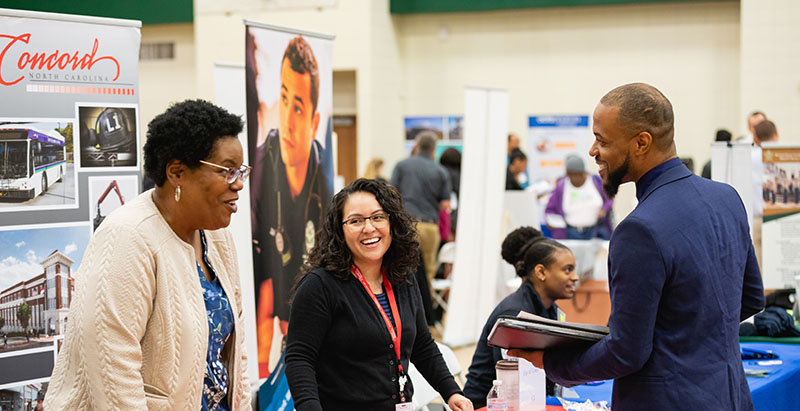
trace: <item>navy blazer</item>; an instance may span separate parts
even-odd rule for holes
[[[764,305],[763,285],[749,233],[749,227],[743,203],[732,187],[694,175],[675,158],[650,171],[637,182],[638,206],[618,226],[611,238],[609,258],[609,285],[612,309],[609,321],[610,335],[586,350],[546,350],[544,357],[545,372],[550,379],[565,386],[614,378],[612,405],[615,411],[636,410],[672,410],[696,407],[703,409],[733,411],[754,409],[744,374],[739,348],[738,333],[740,321],[760,311]]]

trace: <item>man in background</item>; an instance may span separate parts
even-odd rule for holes
[[[519,136],[515,133],[509,133],[507,139],[507,154],[509,158],[509,163],[511,154],[515,149],[519,149],[520,145],[520,140]]]
[[[605,95],[595,109],[593,119],[594,143],[589,153],[599,166],[605,190],[609,196],[615,195],[622,183],[635,182],[638,205],[615,229],[609,248],[609,288],[612,310],[609,320],[609,335],[592,346],[531,351],[511,350],[510,355],[524,357],[540,368],[556,383],[567,386],[614,378],[612,402],[615,411],[652,411],[686,409],[686,404],[701,404],[708,410],[747,411],[754,410],[749,387],[744,374],[739,347],[739,323],[764,308],[763,286],[750,237],[746,212],[741,199],[731,186],[694,176],[678,159],[674,139],[674,117],[671,102],[659,91],[648,84],[634,83],[618,87]]]
[[[397,188],[402,195],[405,208],[410,214],[418,219],[417,229],[427,277],[429,284],[436,272],[436,258],[440,240],[438,221],[440,208],[450,213],[450,198],[451,188],[449,178],[445,169],[434,161],[434,154],[436,146],[436,139],[432,135],[424,134],[417,139],[418,152],[410,157],[397,163],[393,171],[390,184]]]
[[[755,126],[762,122],[767,120],[766,116],[763,112],[759,111],[753,111],[748,117],[747,122],[748,120],[748,130],[750,134],[749,138],[755,143],[756,137]]]
[[[773,121],[768,120],[764,120],[758,124],[754,127],[754,131],[756,139],[755,141],[757,145],[761,146],[762,143],[773,143],[778,141],[778,134],[777,129]]]
[[[524,173],[527,167],[527,157],[518,147],[510,153],[509,159],[509,163],[507,167],[506,190],[524,190],[518,179],[522,173]]]
[[[753,217],[752,225],[753,241],[757,258],[760,266],[762,262],[762,233],[764,201],[763,196],[764,187],[763,182],[763,162],[762,160],[763,152],[761,147],[763,143],[773,143],[778,141],[778,134],[774,123],[766,118],[764,114],[756,111],[750,118],[763,118],[763,120],[752,127],[752,131],[754,138],[754,148],[751,153],[752,169],[753,195],[752,209]],[[778,191],[781,192],[781,187],[778,187]]]
[[[257,325],[259,376],[269,375],[269,359],[274,333],[274,321],[278,319],[280,332],[285,335],[288,329],[290,291],[310,250],[314,247],[316,232],[321,226],[322,215],[330,199],[328,180],[321,162],[322,146],[315,138],[320,120],[317,104],[319,92],[319,75],[317,62],[310,46],[302,37],[296,37],[287,44],[281,64],[281,88],[279,100],[279,129],[269,130],[265,142],[257,150],[254,173],[257,177],[251,186],[253,233],[254,272],[256,279]]]

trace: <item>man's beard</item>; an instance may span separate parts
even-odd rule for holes
[[[603,189],[609,198],[614,198],[618,192],[619,187],[622,183],[623,178],[628,174],[630,163],[630,156],[628,153],[625,160],[621,166],[612,171],[608,171],[606,180],[603,184]]]

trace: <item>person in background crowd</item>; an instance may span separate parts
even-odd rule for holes
[[[716,131],[715,142],[727,142],[731,141],[732,136],[730,132],[724,129],[720,129]],[[709,159],[705,164],[702,169],[701,176],[708,179],[711,179],[711,160]]]
[[[369,179],[375,179],[385,183],[388,181],[382,177],[382,171],[384,163],[383,159],[378,157],[374,157],[367,165],[363,177]]]
[[[526,170],[527,166],[527,156],[518,148],[512,151],[509,158],[509,164],[507,167],[506,190],[523,190],[523,188],[517,180],[518,176]]]
[[[457,411],[473,411],[472,405],[461,393],[431,335],[425,320],[420,293],[412,274],[418,264],[419,247],[413,217],[404,210],[402,198],[395,189],[375,180],[358,179],[335,195],[326,215],[317,246],[313,249],[293,299],[286,348],[286,374],[296,410],[357,411],[391,410],[399,403],[411,402],[414,389],[407,375],[411,361],[451,408]]]
[[[772,143],[777,142],[779,138],[777,129],[773,121],[765,120],[760,123],[756,125],[754,129],[756,138],[755,143],[760,146],[764,143]]]
[[[766,142],[772,143],[778,141],[778,133],[774,123],[766,119],[763,113],[757,112],[750,116],[750,119],[764,117],[764,120],[757,124],[752,128],[754,139],[754,148],[751,153],[752,171],[751,175],[753,187],[752,211],[753,217],[752,224],[753,242],[755,249],[756,256],[760,267],[762,260],[762,236],[763,214],[764,203],[763,196],[758,196],[757,193],[763,192],[764,185],[763,180],[762,144]],[[786,187],[778,182],[777,187],[779,193],[783,192]]]
[[[659,90],[647,84],[634,83],[617,87],[602,98],[593,115],[594,142],[589,153],[598,164],[607,194],[613,196],[623,182],[635,182],[638,205],[616,228],[611,240],[609,254],[609,288],[612,309],[609,321],[609,335],[591,346],[533,351],[509,350],[509,356],[522,356],[544,371],[556,383],[569,386],[592,381],[614,379],[612,402],[615,411],[685,409],[687,404],[703,404],[703,409],[735,411],[754,409],[743,370],[738,337],[739,323],[764,308],[764,292],[760,273],[750,239],[747,216],[741,199],[732,187],[694,175],[679,162],[674,141],[674,117],[671,103]]]
[[[514,266],[516,272],[523,280],[519,289],[501,301],[490,315],[479,338],[467,376],[464,392],[477,408],[485,406],[487,395],[496,377],[495,364],[504,357],[501,348],[488,346],[488,336],[500,315],[517,315],[522,311],[554,320],[565,321],[565,315],[554,302],[558,299],[568,299],[573,297],[578,278],[575,272],[575,258],[569,249],[557,241],[543,237],[538,230],[528,226],[515,229],[503,241],[501,253],[504,260]],[[548,380],[548,394],[553,395],[553,384]]]
[[[452,241],[454,241],[457,221],[457,213],[458,201],[460,190],[460,181],[461,153],[456,148],[450,147],[443,152],[440,157],[440,163],[447,173],[449,177],[451,185],[451,210],[449,214],[444,210],[440,210],[440,231],[442,243]],[[444,216],[448,216],[448,226],[446,230],[441,223]]]
[[[754,111],[747,117],[749,135],[747,139],[755,143],[756,141],[756,135],[755,126],[762,122],[767,120],[767,116],[763,112],[759,111]]]
[[[93,234],[78,271],[65,339],[44,401],[47,411],[104,409],[127,410],[180,409],[203,410],[247,410],[251,408],[237,258],[231,233],[225,230],[237,208],[237,200],[251,169],[243,164],[243,149],[237,137],[243,126],[241,118],[200,99],[177,103],[150,121],[144,152],[144,169],[157,186],[112,212]]]
[[[510,163],[510,158],[513,151],[519,149],[521,144],[519,136],[515,133],[508,133],[507,140],[507,153],[509,160],[508,162]]]
[[[576,154],[569,154],[565,160],[567,176],[558,180],[545,209],[545,219],[553,238],[560,239],[578,239],[585,240],[596,238],[609,239],[612,231],[611,218],[613,202],[602,189],[602,179],[596,175],[591,175],[586,171],[583,159]]]
[[[436,272],[436,257],[440,241],[440,235],[438,223],[440,210],[444,210],[449,213],[451,193],[450,178],[444,168],[433,160],[437,140],[431,134],[424,134],[418,138],[417,144],[419,152],[406,159],[401,161],[396,165],[391,177],[390,184],[398,189],[403,198],[404,206],[410,214],[418,219],[417,228],[426,273],[429,285]]]
[[[259,375],[269,375],[269,359],[277,320],[279,332],[285,335],[288,325],[290,291],[310,250],[315,244],[317,231],[320,227],[325,208],[330,200],[329,182],[322,159],[322,146],[315,137],[319,126],[320,114],[317,110],[320,81],[318,65],[312,49],[303,37],[292,38],[286,48],[281,63],[281,92],[278,100],[280,127],[266,132],[266,140],[256,154],[254,180],[251,185],[251,211],[253,246],[258,338]]]
[[[508,133],[507,150],[507,165],[510,165],[512,161],[512,154],[516,151],[521,151],[521,142],[519,136],[515,133]],[[515,179],[520,187],[524,190],[528,187],[530,183],[529,178],[526,167],[519,173],[517,173]]]

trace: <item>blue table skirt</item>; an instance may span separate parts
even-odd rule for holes
[[[765,377],[760,378],[752,377],[747,378],[750,388],[755,410],[760,411],[783,410],[795,410],[800,409],[800,345],[773,344],[767,343],[740,343],[744,347],[762,350],[769,350],[779,355],[782,364],[770,366],[758,366],[755,359],[743,361],[744,369],[763,370],[770,370],[769,374]],[[611,401],[613,381],[609,380],[589,385],[582,385],[571,388],[581,397],[578,401],[582,402],[588,399],[595,401]],[[559,399],[552,397],[547,397],[547,405],[560,405]]]

